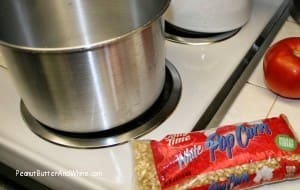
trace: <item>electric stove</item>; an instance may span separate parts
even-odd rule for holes
[[[216,114],[232,90],[241,84],[247,73],[251,73],[260,58],[287,17],[289,10],[289,1],[279,0],[253,0],[252,15],[248,22],[232,36],[209,43],[197,43],[204,41],[191,37],[192,43],[173,42],[177,37],[173,36],[166,41],[166,59],[179,74],[181,82],[181,91],[179,101],[174,110],[157,126],[139,139],[160,139],[171,133],[183,133],[208,127],[217,118]],[[112,146],[100,148],[91,147],[85,148],[80,146],[76,148],[56,144],[38,136],[31,129],[22,117],[20,105],[21,100],[16,90],[6,67],[0,66],[0,122],[0,161],[3,167],[12,168],[14,180],[24,181],[28,177],[52,189],[122,189],[126,190],[134,189],[133,176],[133,166],[130,143],[126,142]]]

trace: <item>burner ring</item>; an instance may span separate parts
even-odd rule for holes
[[[33,117],[26,108],[25,104],[21,100],[20,107],[23,118],[31,130],[40,137],[52,143],[68,147],[77,148],[97,148],[113,146],[127,142],[132,139],[139,137],[149,132],[154,129],[170,115],[178,104],[181,94],[181,79],[179,74],[175,67],[166,59],[166,81],[162,92],[160,96],[153,106],[140,116],[137,118],[123,125],[109,130],[91,133],[72,133],[59,131],[46,126],[42,124]]]
[[[222,41],[227,39],[233,36],[240,31],[241,27],[227,32],[215,33],[207,33],[191,31],[177,26],[165,21],[165,35],[166,39],[172,42],[173,42],[190,45],[203,45],[210,44]]]

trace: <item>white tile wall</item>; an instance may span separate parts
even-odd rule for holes
[[[6,66],[3,59],[1,52],[0,50],[0,66],[6,67]]]
[[[292,18],[294,17],[289,16],[287,20],[287,21],[296,23],[296,21]]]
[[[263,66],[263,59],[261,59],[259,63],[249,79],[248,78],[248,83],[254,85],[264,88],[267,88],[264,82],[264,78],[263,69],[262,70]]]
[[[266,117],[270,117],[277,116],[282,113],[287,116],[293,129],[300,140],[300,99],[291,99],[279,97],[273,93],[265,86],[263,72],[262,59],[249,79],[232,105],[222,121],[222,125],[236,123],[246,121],[252,121],[260,119]],[[276,37],[273,42],[274,43],[281,39],[292,36],[296,36],[300,37],[300,25],[296,24],[294,20],[290,17],[285,24]],[[300,189],[300,180],[293,181],[289,181],[275,184],[266,185],[262,187],[255,189],[260,190],[273,190],[290,189],[288,190]]]
[[[270,113],[270,116],[275,116],[280,114],[283,113],[287,115],[290,123],[294,130],[300,138],[300,100],[290,99],[279,97],[278,97]]]
[[[266,116],[268,117],[277,116],[282,113],[287,115],[287,116],[295,130],[300,136],[300,99],[290,99],[279,97],[270,91],[266,86],[264,82],[263,67],[263,61],[261,60],[257,67],[240,93],[224,118],[222,122],[224,124],[228,124],[234,122],[250,121],[254,120],[259,119]],[[282,39],[287,37],[296,36],[300,37],[300,27],[290,16],[283,27],[279,32],[275,38],[273,42],[274,43]]]
[[[221,125],[238,123],[242,121],[252,121],[260,119],[265,118],[269,112],[276,98],[276,95],[275,95],[267,89],[255,86],[250,84],[246,84],[241,91],[238,97],[236,98],[231,107],[227,113],[225,118],[222,120]]]
[[[281,29],[275,38],[273,42],[274,43],[284,38],[291,37],[300,36],[300,26],[296,23],[292,21],[287,21]]]

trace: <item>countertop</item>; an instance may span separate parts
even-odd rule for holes
[[[254,121],[260,119],[269,117],[278,116],[282,113],[288,117],[289,121],[299,138],[300,136],[300,100],[284,98],[276,95],[267,88],[264,82],[262,59],[252,74],[241,90],[219,125],[222,125],[236,123],[244,121]],[[287,37],[296,36],[300,36],[300,25],[297,25],[295,21],[291,17],[290,16],[273,41],[271,45],[280,40]],[[261,190],[270,189],[274,190],[278,190],[283,188],[293,190],[300,189],[300,180],[295,180],[276,184],[266,185],[257,189]]]

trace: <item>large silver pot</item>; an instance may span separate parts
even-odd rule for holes
[[[164,85],[165,75],[165,57],[164,34],[161,16],[169,5],[169,0],[0,0],[0,42],[4,58],[12,75],[16,82],[17,89],[28,110],[38,121],[57,130],[80,133],[101,131],[114,128],[133,119],[142,113],[153,104],[160,94]]]
[[[247,22],[250,17],[252,8],[252,0],[172,0],[170,5],[166,13],[166,20],[170,23],[178,27],[188,30],[196,32],[213,33],[228,32],[241,27]]]

